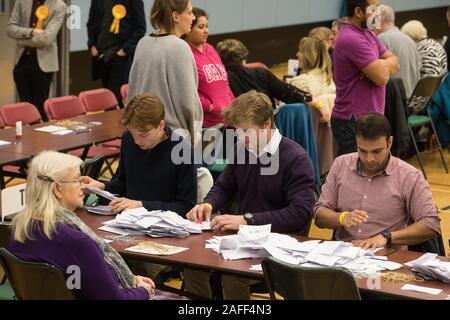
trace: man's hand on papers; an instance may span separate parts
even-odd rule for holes
[[[155,285],[153,281],[149,278],[141,276],[134,276],[135,286],[138,287],[143,287],[148,291],[149,295],[155,294],[154,293]]]
[[[363,249],[373,249],[385,247],[387,244],[387,239],[383,236],[380,234],[372,238],[364,240],[353,240],[352,243],[354,245],[362,248]]]
[[[247,223],[243,215],[217,215],[211,222],[211,227],[214,231],[219,232],[225,231],[228,230],[239,230],[239,226],[242,225],[246,225]]]
[[[103,190],[105,189],[105,184],[95,180],[92,178],[88,176],[82,176],[81,178],[82,184],[83,184],[85,188],[88,187],[94,187]],[[88,189],[83,189],[85,190],[85,193],[89,193],[90,192],[86,190]]]
[[[138,208],[144,207],[141,201],[132,200],[125,198],[118,198],[116,199],[111,201],[109,205],[112,207],[113,212],[118,213],[122,212],[124,210]]]
[[[187,213],[186,217],[187,219],[197,223],[202,224],[204,220],[205,221],[209,221],[212,213],[212,208],[210,204],[205,203],[197,205],[196,205],[192,210]]]
[[[363,224],[367,222],[368,218],[369,217],[367,212],[362,210],[354,210],[351,212],[345,217],[344,222],[344,226],[348,228],[349,228],[353,226]]]

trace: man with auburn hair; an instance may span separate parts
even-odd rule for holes
[[[421,172],[407,163],[391,155],[390,151],[393,140],[389,123],[385,117],[377,113],[369,113],[356,124],[356,135],[358,152],[342,156],[336,159],[324,184],[320,198],[315,208],[315,224],[321,228],[335,229],[335,240],[350,241],[356,245],[366,249],[383,247],[391,245],[403,249],[409,246],[422,243],[437,236],[441,232],[439,219],[429,186]]]
[[[221,214],[212,219],[211,226],[214,231],[238,230],[240,225],[259,225],[272,224],[272,232],[291,232],[307,236],[311,220],[314,197],[314,174],[311,161],[305,151],[296,143],[282,136],[275,126],[271,100],[264,94],[252,90],[238,97],[224,112],[226,123],[236,129],[239,140],[235,147],[233,158],[218,179],[202,204],[196,206],[187,214],[187,218],[193,221],[209,220],[212,213],[221,210],[236,194],[239,206],[239,214]],[[224,299],[250,299],[249,280],[227,276],[222,276]],[[206,297],[211,297],[207,272],[185,271],[185,283],[187,291]]]
[[[342,23],[333,53],[334,63],[334,78],[336,86],[336,98],[332,114],[332,126],[333,134],[338,144],[338,155],[356,152],[355,129],[356,122],[368,112],[377,112],[384,115],[386,85],[390,77],[399,71],[399,63],[397,57],[385,48],[372,30],[376,28],[378,0],[347,0],[348,19]]]
[[[110,203],[115,213],[132,208],[144,207],[148,210],[158,210],[173,211],[184,217],[189,210],[197,203],[197,181],[196,170],[192,162],[188,163],[175,164],[172,158],[172,151],[179,142],[185,144],[184,150],[192,150],[192,145],[185,140],[171,139],[173,133],[166,127],[164,105],[158,97],[148,94],[141,94],[133,98],[129,103],[120,123],[127,128],[122,137],[119,166],[116,173],[111,181],[103,183],[84,176],[84,182],[87,186],[98,187],[123,197],[114,200]]]

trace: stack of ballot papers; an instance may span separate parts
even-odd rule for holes
[[[110,193],[110,192],[103,190],[100,189],[95,187],[86,187],[86,191],[87,189],[88,191],[104,198],[111,201],[117,198],[116,195]]]
[[[417,272],[420,276],[427,280],[439,280],[445,283],[450,284],[450,262],[441,261],[437,258],[438,254],[426,253],[419,258],[410,262],[405,264],[406,266],[411,267],[413,271]]]
[[[270,232],[270,225],[262,226],[253,226],[241,225],[237,235],[221,236],[215,236],[206,241],[206,248],[211,249],[222,255],[224,259],[229,260],[256,258],[262,258],[268,256],[272,256],[287,263],[298,265],[314,267],[322,266],[327,267],[344,267],[355,273],[371,274],[386,270],[392,271],[401,268],[403,264],[388,261],[387,257],[373,255],[379,250],[364,250],[347,242],[337,241],[329,241],[313,240],[301,242],[290,236]],[[260,266],[252,266],[253,270],[258,270]]]
[[[165,236],[183,238],[188,236],[191,234],[202,233],[202,225],[195,223],[183,218],[174,212],[157,210],[155,211],[148,211],[142,207],[141,208],[129,209],[124,211],[120,214],[118,214],[114,220],[103,222],[104,226],[100,228],[102,230],[112,232],[119,230],[128,234],[130,233],[134,234],[138,233],[148,235],[152,237],[167,237]],[[205,229],[209,227],[209,223],[204,223],[203,226]]]

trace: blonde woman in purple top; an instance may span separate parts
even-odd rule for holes
[[[43,151],[32,160],[27,179],[26,197],[27,201],[26,208],[13,219],[13,238],[9,246],[9,250],[18,257],[28,261],[49,263],[61,271],[66,277],[74,275],[71,267],[77,266],[79,271],[79,288],[72,289],[75,296],[80,299],[137,300],[147,300],[153,291],[155,286],[152,280],[146,277],[134,276],[122,258],[112,247],[99,237],[76,216],[74,210],[83,206],[84,190],[80,173],[81,160],[73,156],[52,151]]]
[[[358,152],[342,156],[336,159],[324,184],[320,198],[315,208],[315,222],[318,227],[336,230],[335,235],[336,240],[351,241],[355,245],[365,249],[385,247],[391,245],[403,250],[408,246],[420,244],[441,234],[440,222],[429,186],[421,172],[407,163],[391,155],[390,151],[393,140],[389,123],[385,117],[377,113],[369,113],[356,124],[356,135]]]

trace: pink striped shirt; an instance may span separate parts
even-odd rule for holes
[[[358,152],[338,157],[334,162],[322,190],[322,193],[314,211],[316,215],[319,208],[324,207],[336,212],[351,211],[358,209],[368,212],[369,217],[366,224],[349,228],[345,227],[336,230],[335,236],[336,240],[350,241],[356,239],[367,239],[375,236],[386,230],[393,232],[406,227],[409,220],[420,223],[440,234],[440,219],[428,184],[421,172],[402,160],[392,156],[383,172],[375,177],[368,177],[363,175],[358,168]]]

